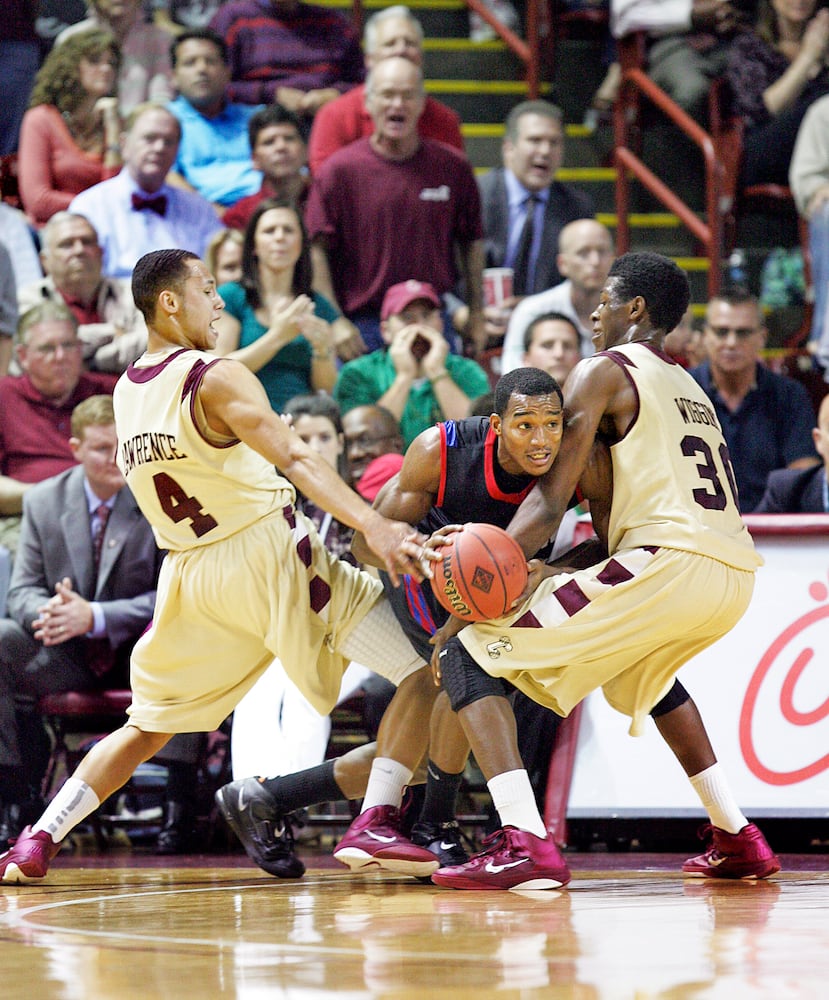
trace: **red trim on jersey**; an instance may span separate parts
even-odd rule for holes
[[[517,493],[504,493],[497,485],[494,469],[495,455],[495,448],[497,444],[497,436],[491,426],[488,430],[484,445],[484,473],[488,492],[492,498],[503,502],[514,503],[520,503],[535,485],[534,479],[522,490]]]
[[[642,345],[667,364],[676,365],[683,367],[677,358],[667,353],[664,348],[660,348],[650,343],[644,343]]]
[[[445,494],[447,470],[446,451],[447,446],[446,441],[446,427],[444,421],[437,425],[440,435],[440,469],[438,490],[434,506],[439,508],[443,506]]]

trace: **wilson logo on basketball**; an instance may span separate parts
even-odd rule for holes
[[[502,529],[492,524],[470,522],[448,536],[439,549],[443,582],[433,589],[435,596],[442,606],[451,613],[466,620],[480,622],[503,617],[523,591],[527,582],[527,564],[520,546]]]
[[[448,558],[444,558],[442,565],[444,579],[443,592],[453,612],[460,617],[467,617],[471,614],[471,610],[468,605],[464,602],[458,591],[452,576],[452,561]]]

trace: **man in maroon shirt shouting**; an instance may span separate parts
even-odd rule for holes
[[[424,109],[425,95],[421,70],[410,60],[396,56],[382,60],[371,71],[366,86],[367,106],[376,128],[370,137],[359,139],[329,156],[314,178],[306,210],[306,223],[312,243],[315,288],[333,303],[356,325],[371,351],[382,345],[379,327],[381,302],[387,289],[416,275],[443,296],[455,287],[458,277],[457,259],[463,275],[470,315],[465,335],[477,349],[483,334],[482,290],[483,244],[479,193],[470,163],[460,152],[418,134],[418,123]]]

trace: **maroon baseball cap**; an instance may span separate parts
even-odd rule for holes
[[[385,321],[391,316],[401,313],[404,309],[414,301],[423,300],[427,301],[436,307],[440,307],[441,301],[432,284],[410,280],[393,285],[386,291],[381,308],[381,320]]]

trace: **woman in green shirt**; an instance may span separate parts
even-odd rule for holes
[[[280,413],[286,401],[295,395],[333,389],[337,373],[331,324],[339,315],[330,302],[311,289],[312,272],[309,245],[301,215],[291,200],[269,199],[259,205],[249,221],[244,238],[241,281],[220,285],[219,292],[225,302],[225,310],[216,326],[219,333],[215,353],[239,360],[259,377],[275,410]]]

